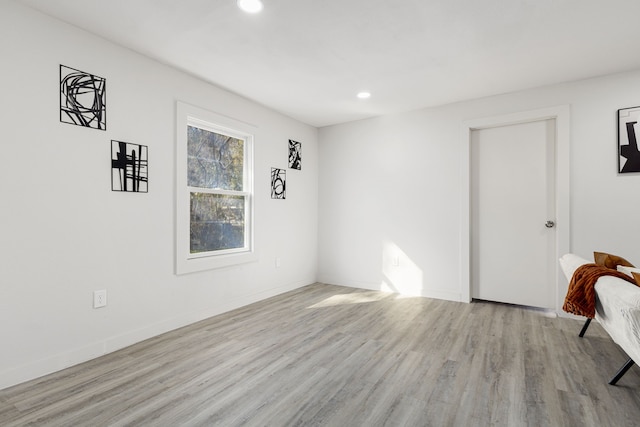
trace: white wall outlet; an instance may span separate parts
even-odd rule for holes
[[[107,291],[105,290],[96,290],[93,294],[93,308],[97,308],[104,307],[107,305]]]
[[[275,260],[275,266],[276,268],[280,268],[281,266],[281,259],[280,257],[276,257]]]

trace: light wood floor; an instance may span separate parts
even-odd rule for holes
[[[627,357],[595,322],[582,340],[577,336],[583,322],[555,317],[539,310],[482,302],[467,304],[420,298],[401,298],[392,294],[316,284],[191,325],[50,376],[0,391],[0,426],[35,425],[70,426],[213,426],[490,426],[640,426],[640,369],[635,365],[615,387],[606,383]]]

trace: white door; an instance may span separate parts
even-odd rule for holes
[[[471,272],[472,298],[546,308],[554,308],[554,264],[556,260],[554,219],[555,211],[555,120],[551,119],[471,131]]]

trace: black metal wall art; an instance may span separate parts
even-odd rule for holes
[[[301,143],[293,140],[289,140],[289,168],[294,169],[301,170]]]
[[[112,140],[111,154],[112,174],[112,190],[126,192],[148,192],[148,146]]]
[[[286,170],[277,168],[271,168],[271,199],[286,199]]]
[[[95,129],[106,130],[106,79],[95,75],[62,65],[60,65],[60,121],[62,122]]]

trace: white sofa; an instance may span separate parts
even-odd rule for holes
[[[640,287],[613,276],[601,276],[595,284],[596,298],[596,319],[611,337],[628,355],[629,359],[608,383],[613,385],[633,366],[634,360],[640,362]],[[568,281],[570,281],[576,269],[582,265],[593,262],[574,254],[566,254],[560,260],[560,265]],[[580,333],[581,338],[586,331],[591,319],[588,319]]]

